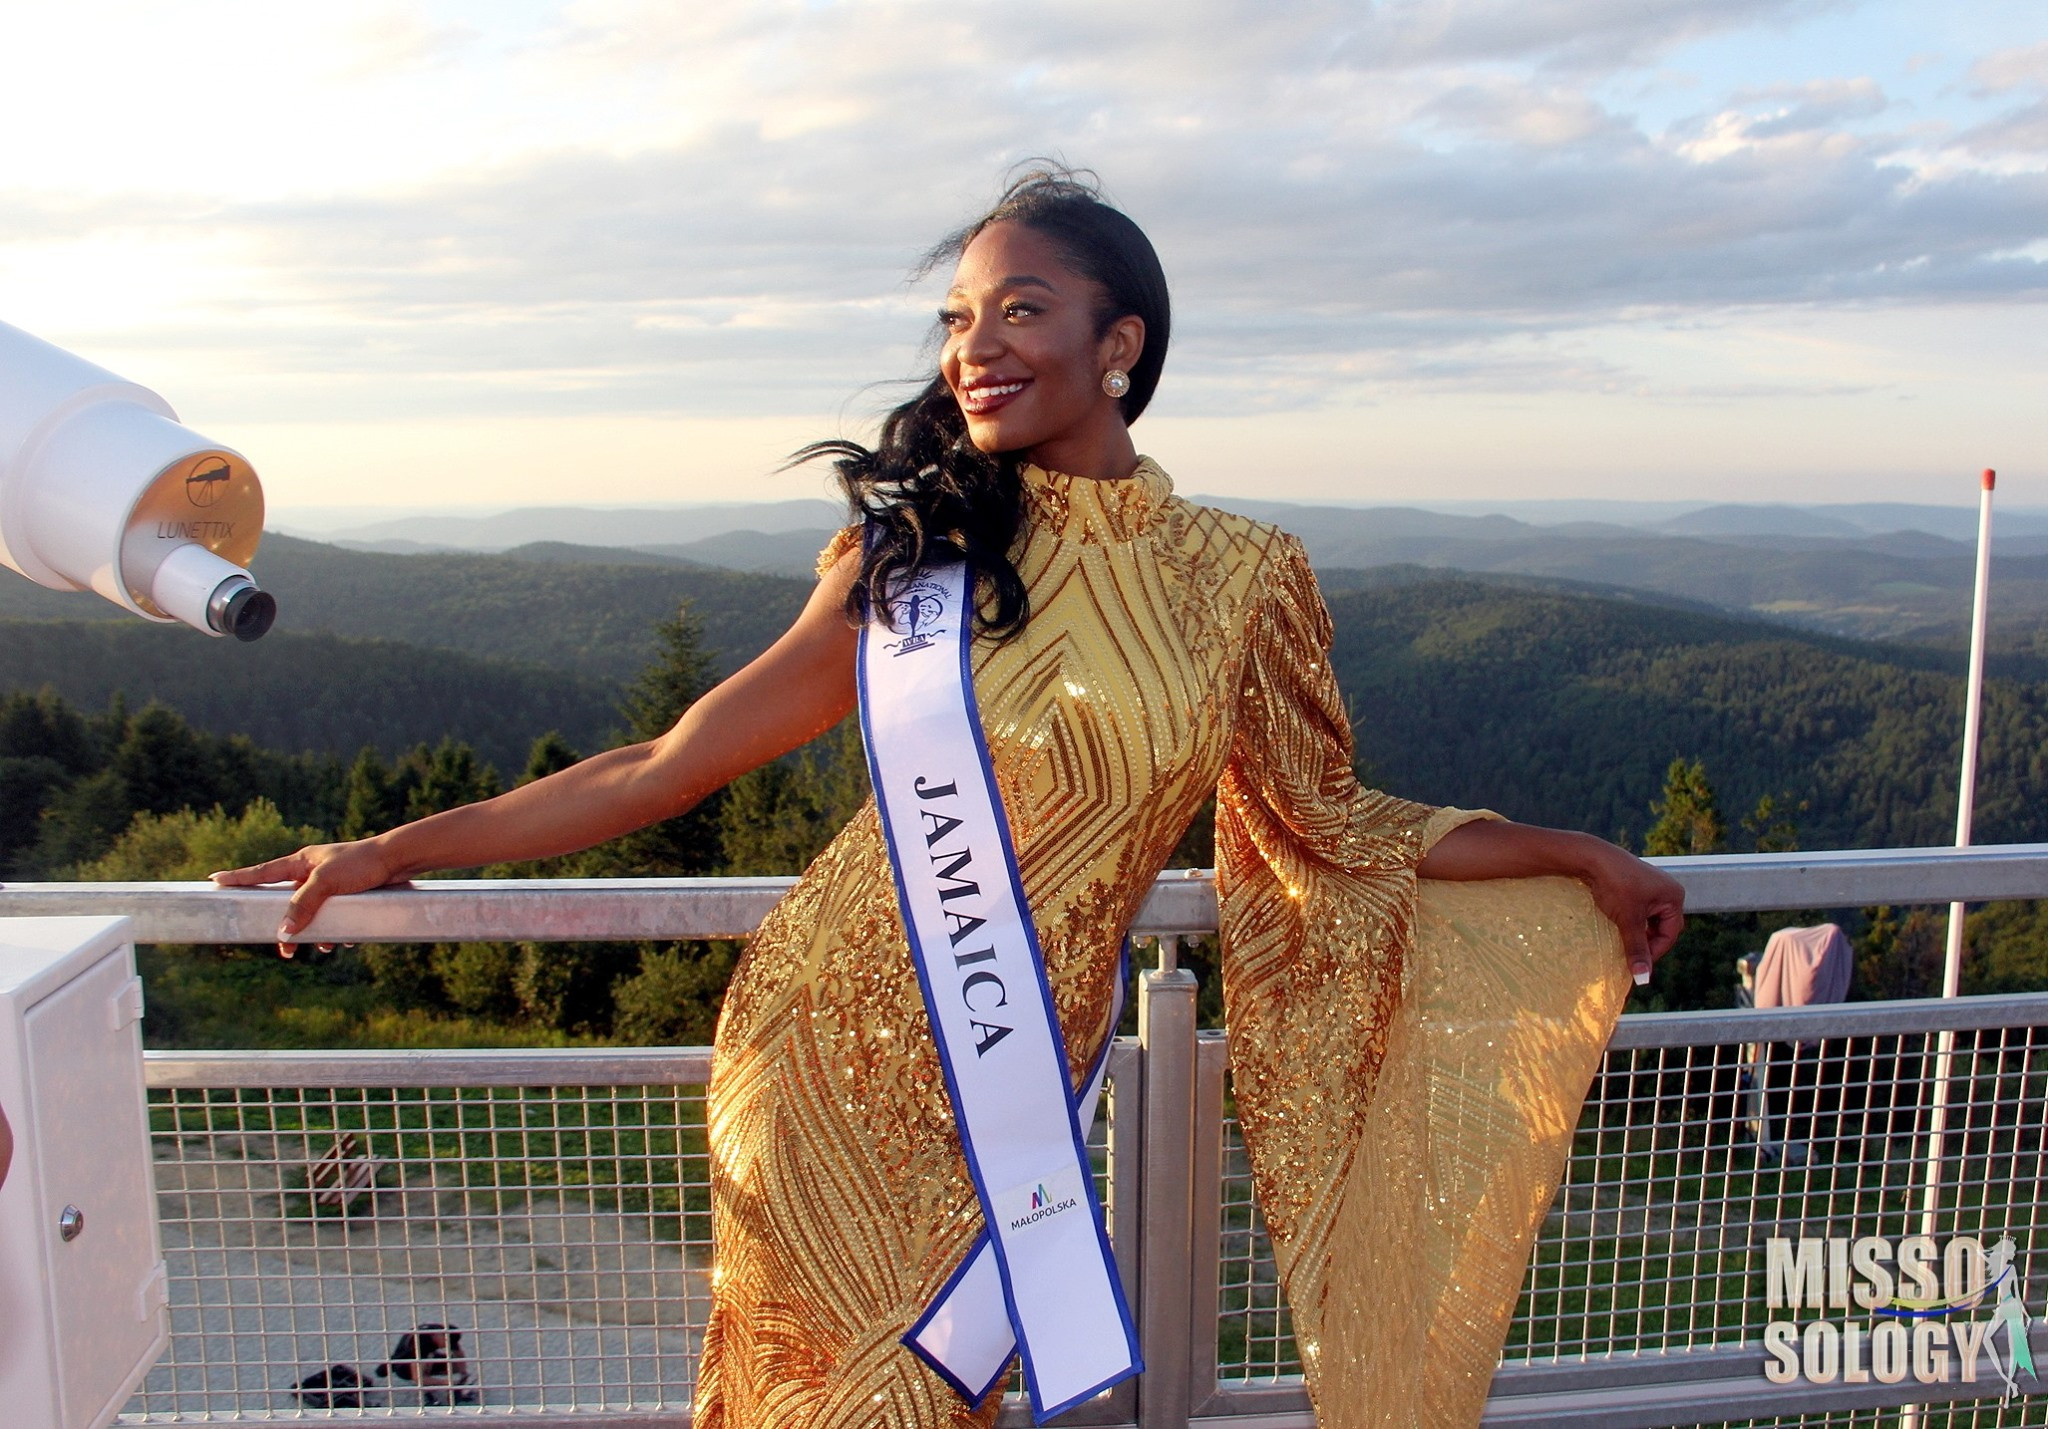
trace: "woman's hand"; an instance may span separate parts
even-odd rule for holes
[[[287,959],[293,956],[295,935],[312,921],[328,897],[357,893],[405,882],[407,871],[394,865],[387,851],[376,838],[349,842],[307,846],[290,855],[253,866],[215,872],[209,878],[221,887],[244,887],[289,881],[296,886],[277,931],[279,954]]]
[[[1599,908],[1621,931],[1625,953],[1637,985],[1648,983],[1654,963],[1668,952],[1683,929],[1684,889],[1676,879],[1613,844],[1601,842],[1589,859],[1590,866],[1579,875],[1587,884]]]
[[[1587,834],[1515,824],[1504,820],[1480,820],[1461,825],[1440,838],[1418,866],[1419,876],[1451,880],[1472,880],[1557,875],[1575,876],[1587,884],[1598,907],[1619,929],[1625,956],[1638,985],[1647,983],[1654,963],[1670,950],[1683,928],[1684,889],[1677,880],[1615,845]]]

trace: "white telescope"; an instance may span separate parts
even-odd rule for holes
[[[260,484],[245,457],[183,426],[162,397],[4,323],[0,323],[0,561],[40,584],[58,590],[93,590],[149,620],[185,623],[210,635],[254,641],[271,628],[276,600],[257,586],[245,568],[261,540],[264,509]]]

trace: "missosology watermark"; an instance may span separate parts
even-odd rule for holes
[[[1766,1242],[1765,1299],[1772,1317],[1764,1329],[1765,1375],[1772,1383],[1978,1383],[1980,1354],[1988,1358],[2002,1384],[2002,1402],[2021,1390],[2020,1375],[2039,1383],[2027,1335],[2031,1318],[2023,1298],[2025,1275],[2016,1243],[2007,1235],[1988,1243],[1975,1236],[1772,1238]]]

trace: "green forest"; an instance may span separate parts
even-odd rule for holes
[[[727,670],[762,647],[802,601],[805,583],[723,571],[489,557],[368,557],[300,542],[328,585],[305,588],[301,610],[328,610],[391,576],[383,563],[492,574],[475,585],[435,576],[415,599],[387,591],[379,600],[413,611],[403,641],[340,631],[283,631],[250,648],[114,621],[0,620],[0,663],[13,690],[0,701],[0,876],[15,879],[187,879],[322,839],[354,837],[545,775],[586,753],[658,734]],[[1652,854],[1940,843],[1952,834],[1962,686],[1947,652],[1836,639],[1659,600],[1588,594],[1552,583],[1391,569],[1331,574],[1335,666],[1358,733],[1361,776],[1410,797],[1592,831]],[[289,963],[262,948],[144,949],[152,1045],[191,1047],[707,1042],[738,944],[482,945],[305,950]],[[565,859],[484,871],[495,876],[763,875],[798,872],[867,797],[857,733],[850,722],[805,750],[747,776],[685,818]],[[1857,996],[1916,996],[1938,987],[1942,922],[1930,909],[1867,909],[1695,919],[1638,1009],[1729,1006],[1735,960],[1778,926],[1833,916],[1857,939]],[[2048,685],[1991,681],[1976,824],[1981,842],[2048,839]],[[2012,903],[1972,914],[1966,991],[2048,988],[2048,917],[2039,905]],[[506,584],[528,611],[587,611],[578,654],[524,639]],[[1207,864],[1207,821],[1198,820],[1174,862]],[[596,617],[614,577],[636,594]],[[1214,1012],[1213,947],[1197,955]]]
[[[331,754],[276,754],[243,736],[205,733],[162,702],[132,710],[117,696],[102,713],[85,714],[49,687],[0,699],[0,867],[10,879],[180,880],[275,856],[309,842],[356,837],[500,792],[509,781],[469,743],[449,737],[387,757],[368,745],[346,762]],[[288,963],[266,947],[142,948],[139,955],[149,995],[145,1034],[152,1046],[424,1046],[600,1043],[669,1044],[707,1042],[738,944],[690,943],[668,945],[492,944],[304,949]],[[867,798],[867,782],[856,726],[850,721],[788,758],[750,773],[685,816],[570,857],[483,869],[485,877],[741,875],[799,871]],[[606,744],[640,741],[661,733],[719,677],[698,621],[686,612],[654,625],[655,658],[620,692]],[[511,784],[541,778],[588,753],[551,729],[533,739]]]

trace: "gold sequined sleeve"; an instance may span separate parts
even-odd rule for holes
[[[1514,1308],[1535,1232],[1553,1199],[1584,1095],[1629,984],[1617,936],[1576,880],[1557,878],[1470,883],[1418,880],[1414,869],[1436,838],[1485,812],[1432,808],[1361,788],[1353,775],[1351,726],[1329,662],[1331,624],[1300,546],[1289,537],[1276,552],[1247,634],[1231,757],[1219,788],[1216,843],[1233,1095],[1320,1424],[1336,1429],[1367,1425],[1476,1425]]]
[[[862,527],[856,523],[844,527],[837,531],[820,553],[815,564],[816,574],[822,578],[845,553],[858,545],[861,538]]]

